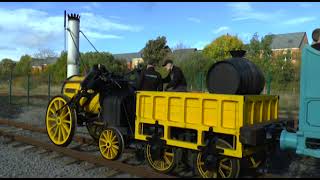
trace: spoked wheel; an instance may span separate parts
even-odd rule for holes
[[[74,135],[75,127],[76,115],[75,110],[71,108],[68,105],[64,106],[68,101],[68,98],[64,96],[59,95],[52,98],[47,108],[45,122],[46,120],[46,128],[49,138],[55,145],[62,146],[68,146],[71,142]],[[56,111],[59,110],[58,112]]]
[[[169,173],[173,171],[176,165],[176,161],[174,149],[169,147],[165,147],[165,149],[161,152],[160,153],[159,148],[152,148],[152,146],[148,144],[146,147],[145,152],[147,161],[150,166],[155,170],[162,173]]]
[[[118,129],[114,128],[108,128],[104,130],[103,130],[100,136],[99,141],[99,149],[101,154],[105,159],[110,160],[116,160],[119,158],[123,151],[124,146],[124,142],[123,137],[121,133]]]
[[[231,158],[233,157],[223,156],[219,157],[218,161],[217,170],[211,168],[211,165],[212,166],[208,160],[203,158],[202,152],[199,152],[197,157],[196,160],[196,166],[197,172],[201,177],[206,178],[237,178],[239,174],[240,168],[240,163],[239,159]],[[232,148],[232,147],[228,142],[218,138],[217,147],[224,148]]]
[[[100,141],[99,140],[100,135],[104,128],[103,125],[98,125],[93,123],[95,122],[89,122],[91,123],[86,123],[86,126],[88,131],[90,135],[94,140],[96,142]]]

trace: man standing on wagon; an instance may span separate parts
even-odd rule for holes
[[[154,60],[149,60],[147,66],[147,68],[141,72],[137,87],[138,87],[138,90],[149,91],[163,91],[163,87],[162,78],[160,74],[160,73],[155,70],[155,66],[156,64]]]
[[[173,64],[173,61],[170,59],[166,59],[163,64],[162,66],[166,68],[166,69],[169,73],[166,78],[163,79],[163,83],[168,83],[165,89],[166,91],[185,92],[187,91],[187,84],[183,73],[181,69]]]

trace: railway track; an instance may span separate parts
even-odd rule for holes
[[[108,167],[114,170],[135,175],[139,177],[157,178],[161,177],[168,178],[176,177],[157,173],[148,167],[147,166],[143,167],[130,165],[120,161],[108,161],[104,159],[100,156],[94,155],[88,153],[75,150],[68,148],[59,147],[48,143],[42,142],[33,138],[23,136],[13,133],[0,130],[0,136],[3,136],[9,138],[14,141],[20,142],[27,145],[31,145],[37,147],[60,153],[66,156],[71,157],[80,161],[85,161],[95,165]],[[37,126],[8,119],[0,119],[0,125],[4,125],[7,126],[39,133],[46,134],[46,129],[41,127],[37,127]],[[76,135],[74,137],[74,141],[81,144],[86,144],[91,145],[95,143],[92,138]],[[253,177],[264,178],[282,178],[283,176],[271,174],[261,174],[259,175],[253,175]],[[134,152],[127,149],[125,149],[127,153]]]
[[[131,175],[134,175],[138,177],[147,178],[174,178],[174,176],[167,175],[158,173],[154,171],[146,166],[140,166],[127,164],[123,162],[119,161],[108,161],[104,159],[99,155],[95,155],[90,153],[63,147],[61,147],[30,137],[16,134],[15,132],[8,132],[8,130],[0,130],[0,136],[2,136],[9,139],[13,142],[18,142],[24,144],[15,147],[28,146],[32,146],[61,154],[61,155],[73,158],[77,161],[85,161],[96,166],[103,166],[111,169],[118,172],[127,173]]]

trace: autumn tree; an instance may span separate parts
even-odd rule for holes
[[[205,56],[215,61],[223,60],[231,57],[230,51],[232,50],[236,50],[243,49],[244,47],[244,45],[242,41],[236,36],[234,36],[227,34],[228,35],[223,35],[219,37],[212,42],[203,49],[203,52]]]

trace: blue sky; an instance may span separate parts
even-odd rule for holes
[[[311,34],[314,29],[320,27],[319,15],[320,3],[316,2],[174,2],[93,2],[10,2],[0,2],[0,60],[7,57],[17,61],[24,54],[33,55],[41,49],[48,48],[60,53],[64,48],[63,15],[65,9],[69,13],[77,13],[81,15],[80,22],[80,28],[87,36],[99,51],[104,51],[112,53],[122,53],[137,52],[143,48],[148,40],[163,36],[167,37],[168,45],[172,48],[181,43],[188,47],[201,49],[217,37],[227,33],[239,36],[246,44],[255,32],[262,36],[270,33],[277,34],[295,32],[307,32],[309,43],[312,41]],[[80,52],[95,51],[84,38],[80,35]]]

